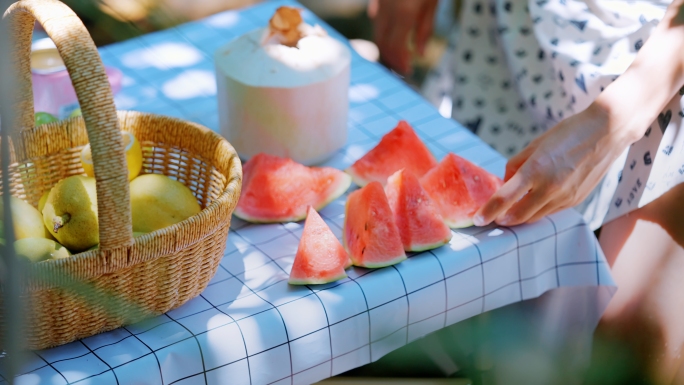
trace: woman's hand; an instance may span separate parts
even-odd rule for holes
[[[527,222],[533,222],[551,213],[577,205],[583,201],[600,181],[612,164],[635,138],[618,126],[618,122],[610,117],[609,112],[597,104],[592,104],[588,109],[563,121],[531,142],[522,152],[510,159],[506,166],[505,183],[477,213],[474,221],[476,225],[485,225],[495,221],[499,224],[509,226]]]
[[[381,57],[387,66],[405,75],[411,71],[411,52],[409,48],[409,37],[413,30],[413,43],[418,53],[423,54],[428,40],[432,33],[434,16],[438,2],[438,0],[370,0],[368,8],[368,14],[374,21],[374,37],[380,51]]]
[[[632,143],[640,139],[664,107],[684,84],[684,58],[681,54],[684,50],[684,0],[675,0],[669,7],[665,16],[652,35],[639,51],[635,59],[626,72],[605,89],[586,110],[563,121],[536,139],[519,154],[510,159],[506,167],[505,183],[475,215],[474,223],[480,227],[494,221],[502,225],[514,225],[539,220],[544,216],[576,205],[583,201],[598,184],[617,157]]]

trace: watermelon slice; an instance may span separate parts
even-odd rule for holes
[[[448,226],[452,228],[459,228],[468,227],[473,225],[472,219],[475,213],[494,193],[503,183],[500,178],[493,175],[463,158],[450,152],[438,165],[421,178],[420,183],[433,201]]]
[[[345,270],[349,265],[349,258],[344,248],[321,217],[313,208],[309,206],[307,217],[302,235],[289,278],[289,283],[293,285],[322,284],[332,282],[347,277]]]
[[[383,137],[377,145],[350,167],[346,171],[357,185],[364,186],[373,181],[377,181],[384,185],[390,175],[401,169],[406,169],[418,177],[425,175],[429,170],[437,165],[437,161],[429,150],[416,134],[411,126],[405,121],[400,121],[397,126]]]
[[[417,177],[407,170],[401,170],[391,175],[385,188],[385,192],[404,246],[404,250],[417,252],[437,248],[449,242],[452,237],[451,231],[439,214],[435,205],[421,186]]]
[[[349,254],[354,265],[369,268],[380,268],[398,263],[406,259],[403,245],[382,185],[378,182],[372,182],[364,187],[349,194],[345,209],[345,217],[343,237],[345,247]]]
[[[250,222],[265,223],[298,221],[304,219],[307,214],[307,207],[312,205],[315,210],[319,210],[343,194],[351,184],[351,178],[342,171],[327,167],[307,167],[289,159],[260,153],[251,158],[243,167],[243,176],[242,193],[234,213],[238,217]]]

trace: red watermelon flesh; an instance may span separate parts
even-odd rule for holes
[[[417,177],[405,169],[391,175],[385,188],[385,192],[404,246],[404,250],[417,252],[437,248],[449,242],[452,237],[451,231],[444,221],[431,199],[423,189]]]
[[[345,269],[349,264],[349,258],[344,248],[321,217],[313,208],[309,207],[307,217],[302,235],[289,278],[289,283],[293,285],[322,284],[332,282],[347,277]]]
[[[402,169],[406,169],[419,177],[425,175],[429,170],[437,165],[437,161],[429,150],[416,134],[412,127],[405,121],[400,121],[397,126],[383,137],[377,145],[350,167],[346,171],[357,185],[364,186],[370,182],[377,181],[384,185],[390,175]]]
[[[402,242],[391,210],[382,186],[379,182],[372,182],[364,187],[349,194],[345,209],[345,218],[343,234],[344,245],[354,265],[369,268],[376,268],[383,267],[398,263],[406,259]]]
[[[265,223],[298,221],[306,218],[308,206],[313,206],[315,210],[319,210],[343,194],[351,184],[351,178],[345,173],[337,169],[326,167],[307,167],[289,159],[260,153],[251,158],[243,168],[243,176],[242,193],[234,213],[238,217],[250,222]]]
[[[494,193],[502,184],[502,180],[461,157],[450,153],[433,169],[420,179],[420,183],[432,200],[448,226],[452,228],[459,228],[468,227],[473,225],[472,219],[475,213]]]

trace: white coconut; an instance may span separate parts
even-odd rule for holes
[[[215,54],[220,124],[222,134],[228,139],[242,157],[247,159],[260,152],[291,158],[298,162],[309,165],[322,162],[345,144],[347,136],[348,96],[351,55],[349,49],[342,43],[326,34],[323,28],[302,24],[298,28],[302,36],[294,47],[280,44],[278,35],[271,34],[269,28],[259,29],[246,34],[218,49]]]

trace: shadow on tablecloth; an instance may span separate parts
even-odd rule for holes
[[[348,372],[341,376],[368,377],[405,377],[422,378],[467,377],[477,384],[578,384],[583,382],[591,360],[593,333],[612,295],[611,288],[603,286],[595,287],[575,287],[562,287],[548,292],[537,298],[509,305],[463,321],[431,334],[389,354],[376,362]]]

